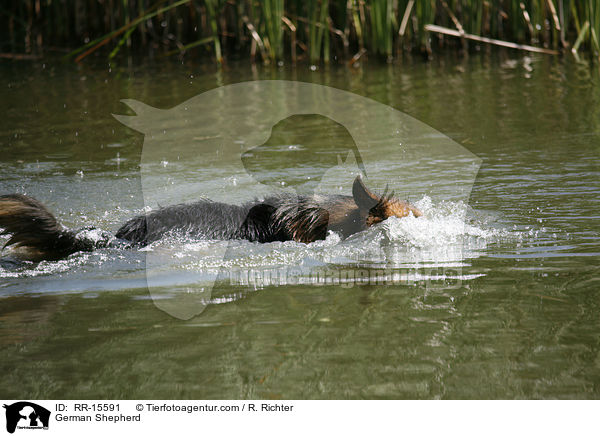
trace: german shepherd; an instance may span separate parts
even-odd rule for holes
[[[359,176],[353,181],[352,196],[337,195],[304,197],[276,196],[239,205],[234,205],[204,200],[188,204],[173,205],[129,220],[114,235],[96,228],[68,229],[61,225],[50,211],[39,200],[20,194],[0,195],[0,234],[11,236],[4,246],[17,246],[20,255],[34,261],[45,260],[58,260],[80,251],[92,251],[98,248],[111,247],[131,248],[144,246],[169,234],[205,239],[227,240],[242,239],[261,243],[291,240],[306,243],[325,239],[328,229],[338,233],[345,237],[363,230],[392,216],[400,218],[412,215],[418,218],[423,213],[407,202],[396,199],[390,194],[377,195],[369,190]]]

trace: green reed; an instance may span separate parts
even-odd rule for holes
[[[373,52],[391,57],[393,54],[393,50],[394,30],[397,29],[397,22],[396,18],[397,14],[393,6],[393,0],[372,0],[370,3],[370,10],[369,12],[370,18],[371,45]]]
[[[427,53],[451,47],[467,49],[470,43],[453,36],[443,36],[426,27],[431,24],[477,36],[571,52],[576,56],[587,54],[597,58],[600,54],[600,0],[236,0],[105,0],[101,3],[96,0],[63,1],[59,0],[21,0],[0,4],[0,55],[5,58],[36,58],[50,51],[64,51],[68,57],[81,61],[93,53],[113,59],[123,52],[151,49],[166,55],[204,56],[209,53],[218,63],[230,57],[250,56],[266,62],[289,59],[314,63],[355,59],[365,54],[371,57],[391,58],[399,56],[401,51],[422,51]]]
[[[266,32],[265,32],[269,42],[270,48],[269,56],[273,59],[283,58],[283,27],[282,18],[284,15],[284,0],[262,0],[261,2]]]

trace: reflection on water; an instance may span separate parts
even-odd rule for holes
[[[191,292],[191,298],[207,298],[208,306],[201,316],[183,322],[157,309],[146,288],[145,261],[148,251],[103,250],[74,256],[61,262],[23,263],[5,256],[0,263],[0,370],[6,375],[0,385],[4,397],[85,398],[598,398],[600,303],[597,297],[600,248],[598,231],[600,178],[600,95],[597,71],[546,57],[527,57],[503,52],[488,56],[366,67],[351,71],[344,68],[316,71],[251,68],[233,65],[219,73],[194,64],[127,68],[3,63],[0,70],[6,86],[0,89],[0,97],[8,109],[0,129],[0,192],[21,192],[40,198],[68,227],[94,225],[114,232],[127,218],[145,211],[138,168],[144,138],[115,121],[110,113],[128,113],[119,100],[128,97],[167,109],[218,85],[254,79],[296,79],[347,89],[404,111],[447,135],[483,159],[468,208],[442,188],[431,189],[400,162],[379,162],[374,177],[380,189],[391,177],[404,182],[405,190],[396,193],[426,211],[425,219],[392,220],[342,241],[335,234],[317,243],[227,244],[227,259],[215,258],[215,242],[164,240],[146,249],[176,260],[182,272],[167,277],[163,291],[152,296],[168,301],[188,290],[201,274],[219,279],[210,296]],[[242,179],[221,181],[220,167],[189,168],[181,165],[181,194],[193,199],[199,172],[209,180],[202,189],[240,203],[259,193],[248,191]],[[452,172],[452,162],[422,159],[417,165],[435,184]],[[348,189],[332,171],[320,185],[324,190]],[[255,271],[240,287],[239,268]],[[304,173],[293,168],[287,176],[300,179]],[[391,275],[376,276],[379,268]]]

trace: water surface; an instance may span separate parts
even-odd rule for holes
[[[111,113],[132,114],[119,100],[129,97],[166,110],[220,85],[259,79],[303,80],[348,90],[403,111],[444,133],[483,160],[467,206],[451,196],[452,188],[428,191],[425,184],[445,180],[453,171],[448,162],[422,161],[420,169],[430,168],[428,180],[411,177],[411,169],[382,159],[372,182],[382,187],[389,178],[406,178],[406,190],[400,194],[426,211],[426,219],[391,220],[344,241],[333,233],[327,240],[308,245],[291,242],[260,245],[245,242],[227,243],[227,259],[213,255],[223,242],[164,240],[142,251],[107,249],[41,264],[16,264],[5,251],[0,270],[0,366],[4,374],[0,396],[8,398],[406,398],[598,398],[600,393],[599,207],[600,179],[600,91],[598,71],[562,59],[497,52],[464,59],[444,58],[427,63],[405,61],[394,65],[367,64],[358,69],[266,68],[234,63],[221,71],[194,62],[124,67],[100,64],[75,67],[52,63],[3,63],[0,68],[5,116],[0,128],[0,192],[22,192],[42,200],[68,226],[94,225],[114,232],[124,220],[145,211],[139,167],[144,136],[115,121]],[[149,294],[145,273],[147,250],[177,259],[182,270],[221,275],[205,310],[197,317],[181,321],[156,308],[153,298],[171,302],[189,287],[183,273],[173,274],[160,293]],[[215,174],[214,183],[205,185],[207,191],[240,202],[259,194],[237,180],[219,181],[220,167],[189,168],[180,167],[191,187],[200,175]],[[263,180],[301,184],[316,168],[296,157],[286,167],[276,151],[265,160]],[[342,278],[383,268],[401,275],[394,283],[322,282],[320,272],[343,271]],[[263,274],[240,286],[222,272],[250,269],[265,272],[300,266],[300,274],[293,280],[265,282]],[[197,192],[183,184],[180,195],[193,199]]]

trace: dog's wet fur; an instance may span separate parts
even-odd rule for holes
[[[15,246],[23,257],[33,260],[59,260],[75,252],[90,251],[108,246],[123,247],[142,247],[169,234],[203,239],[220,240],[242,239],[262,243],[291,240],[306,243],[324,239],[329,229],[345,237],[363,230],[392,216],[400,218],[412,215],[418,218],[423,213],[407,202],[396,199],[390,194],[378,195],[367,189],[359,175],[353,182],[352,196],[339,195],[303,197],[285,196],[269,197],[264,200],[250,202],[239,206],[205,200],[162,208],[147,215],[138,216],[125,223],[114,236],[107,232],[92,228],[73,230],[64,227],[41,202],[23,194],[0,195],[0,234],[11,235],[5,246]]]

